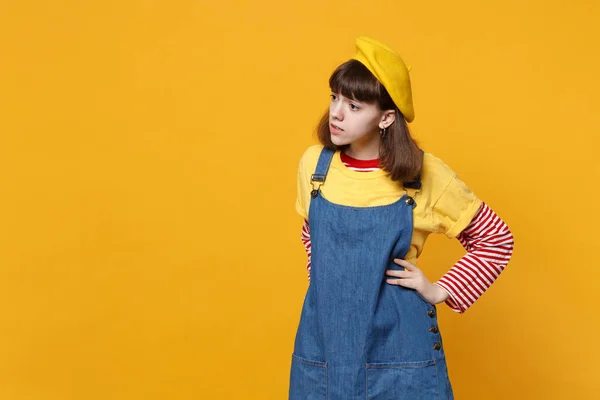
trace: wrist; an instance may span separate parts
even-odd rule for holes
[[[434,288],[436,295],[436,303],[442,303],[446,301],[450,296],[450,294],[441,286],[435,283],[431,284]]]

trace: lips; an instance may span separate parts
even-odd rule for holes
[[[344,131],[343,129],[336,125],[330,123],[330,132],[333,134],[338,134]]]

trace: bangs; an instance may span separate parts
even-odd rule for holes
[[[343,96],[357,101],[371,103],[375,102],[379,103],[383,98],[388,97],[387,92],[383,86],[363,64],[356,60],[349,60],[337,68],[331,76],[329,81],[330,87],[333,92],[342,94]]]

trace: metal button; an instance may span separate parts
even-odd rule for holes
[[[434,310],[430,309],[427,311],[427,315],[433,318],[435,314]]]
[[[311,197],[316,198],[317,196],[318,191],[316,190],[312,190],[311,193]]]
[[[408,197],[405,201],[407,205],[413,205],[414,203],[414,199],[412,197]]]
[[[441,343],[437,342],[436,342],[433,347],[434,350],[440,350],[442,346]]]
[[[439,331],[438,327],[436,326],[432,326],[429,330],[429,332],[438,333]]]

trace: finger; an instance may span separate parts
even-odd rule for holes
[[[394,259],[394,261],[395,263],[404,267],[408,270],[411,271],[417,270],[418,269],[416,266],[409,262],[405,260],[401,259]]]
[[[394,285],[401,286],[414,289],[416,287],[415,284],[416,284],[414,279],[388,279],[385,281],[389,284]]]
[[[386,275],[391,276],[402,278],[407,278],[411,277],[412,273],[410,271],[394,270],[387,270],[386,273]]]

